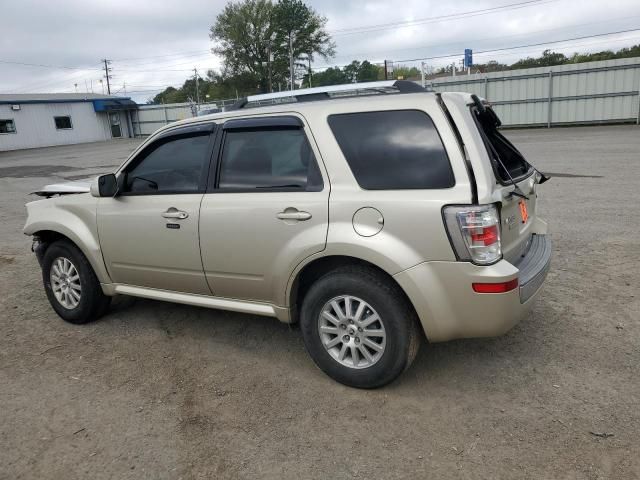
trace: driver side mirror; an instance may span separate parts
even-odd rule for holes
[[[117,194],[118,190],[118,183],[115,174],[112,173],[99,176],[91,185],[91,194],[95,197],[113,197]]]

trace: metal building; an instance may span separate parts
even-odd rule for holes
[[[120,97],[85,93],[61,94],[0,94],[0,151],[110,140],[114,138],[133,137],[131,112],[137,109],[137,104],[128,97]]]

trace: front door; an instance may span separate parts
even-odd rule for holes
[[[118,174],[121,191],[113,198],[100,198],[98,206],[98,232],[105,262],[114,283],[191,293],[210,295],[201,262],[198,234],[200,205],[205,189],[212,145],[212,125],[177,129],[151,143],[140,153]]]
[[[269,302],[281,304],[291,272],[305,258],[324,249],[328,226],[328,207],[329,183],[323,177],[310,142],[307,137],[301,119],[288,116],[232,120],[225,122],[221,151],[218,157],[217,179],[203,199],[200,221],[200,234],[203,265],[209,285],[215,296]]]
[[[109,117],[111,132],[113,138],[121,138],[122,134],[120,120],[120,112],[110,112]]]

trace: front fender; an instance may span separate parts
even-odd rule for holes
[[[78,195],[71,195],[36,201],[26,204],[27,212],[27,219],[23,232],[31,236],[43,231],[50,231],[58,233],[70,239],[83,253],[90,263],[100,283],[110,283],[111,281],[105,266],[100,247],[97,230],[97,219],[96,215],[97,199],[88,194],[80,194]]]

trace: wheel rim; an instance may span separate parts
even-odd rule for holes
[[[329,354],[340,364],[347,367],[357,369],[367,368],[378,362],[384,353],[386,345],[386,331],[381,318],[375,310],[365,301],[355,296],[344,295],[333,298],[324,305],[318,319],[318,329],[321,342]]]
[[[52,289],[55,297],[60,304],[65,308],[70,310],[77,307],[81,298],[81,286],[79,274],[73,263],[68,259],[64,257],[58,257],[53,261],[50,272],[50,280]]]

